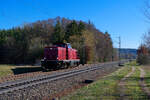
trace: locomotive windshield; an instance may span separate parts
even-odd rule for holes
[[[72,48],[70,44],[66,44],[68,45],[68,48]]]
[[[55,44],[56,47],[64,47],[65,49],[65,44]]]
[[[64,49],[67,45],[68,48],[72,48],[71,44],[69,43],[63,44],[59,43],[61,44],[54,44],[54,46],[59,47],[64,47]]]

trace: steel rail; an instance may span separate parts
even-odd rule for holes
[[[101,69],[105,67],[106,66],[111,65],[115,65],[119,63],[117,62],[112,62],[110,63],[105,63],[91,66],[86,68],[78,69],[71,71],[58,73],[49,75],[44,75],[40,76],[27,79],[18,80],[11,82],[7,82],[0,84],[0,94],[2,94],[15,91],[16,90],[24,89],[25,88],[30,87],[41,84],[46,83],[51,81],[55,81],[56,80],[65,78],[69,77],[83,73],[96,70],[99,69]]]

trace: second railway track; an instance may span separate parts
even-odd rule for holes
[[[86,68],[77,69],[72,71],[57,73],[50,75],[44,75],[40,76],[27,79],[18,80],[10,82],[1,83],[0,86],[0,94],[2,94],[15,91],[16,90],[24,89],[25,88],[30,87],[44,83],[46,83],[52,81],[53,81],[64,78],[69,77],[83,73],[90,71],[92,71],[96,70],[101,69],[106,66],[112,64],[110,65],[115,65],[119,63],[117,62],[110,62],[108,63],[102,64],[92,65]]]

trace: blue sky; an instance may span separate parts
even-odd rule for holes
[[[136,48],[140,45],[142,36],[145,33],[149,30],[150,24],[146,22],[146,17],[143,15],[142,10],[144,6],[144,0],[0,0],[0,29],[6,29],[21,25],[39,20],[44,20],[49,18],[53,18],[58,16],[65,17],[71,19],[81,20],[86,21],[90,20],[95,24],[96,28],[97,28],[103,32],[108,31],[111,35],[114,42],[114,46],[117,47],[117,42],[114,41],[118,41],[117,36],[121,36],[122,43],[122,47],[125,48]]]

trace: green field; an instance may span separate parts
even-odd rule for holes
[[[13,75],[13,73],[12,69],[14,69],[16,67],[12,65],[0,65],[0,77],[6,76],[9,75]]]
[[[68,96],[63,97],[61,100],[149,100],[148,97],[148,95],[142,89],[142,88],[139,83],[140,81],[140,73],[141,73],[139,69],[140,65],[139,67],[135,62],[131,62],[133,63],[127,64],[123,67],[117,71],[109,75],[104,77],[105,78],[99,79],[99,80],[80,89],[79,89],[73,93],[68,95]],[[122,79],[126,76],[131,72],[134,66],[134,70],[135,69],[132,74],[123,81],[120,80]],[[146,70],[147,73],[145,77],[150,76],[150,67],[149,70]],[[150,86],[150,79],[146,80],[143,80],[149,84]],[[124,83],[123,86],[119,86],[120,82]]]
[[[22,66],[8,65],[0,65],[0,77],[2,77],[10,75],[15,75],[22,74],[26,73],[37,72],[42,70],[40,66],[36,66],[26,65]]]

